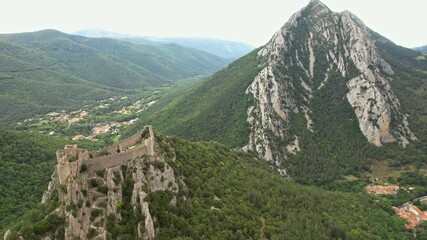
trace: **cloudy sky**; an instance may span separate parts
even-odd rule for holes
[[[279,29],[293,13],[308,4],[309,0],[159,0],[58,0],[0,0],[1,5],[0,16],[0,33],[9,33],[35,31],[45,29],[55,29],[69,33],[83,29],[94,28],[123,33],[145,36],[185,36],[218,38],[245,42],[255,46],[259,46],[267,42],[273,33]],[[349,10],[360,17],[369,27],[402,46],[413,47],[427,44],[426,18],[427,0],[322,0],[333,11]]]

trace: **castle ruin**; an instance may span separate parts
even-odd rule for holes
[[[76,177],[78,171],[81,171],[83,165],[85,165],[89,173],[93,173],[97,171],[125,164],[127,161],[135,159],[144,155],[153,156],[154,154],[154,136],[151,126],[146,126],[142,132],[136,134],[131,137],[114,144],[113,145],[98,151],[90,151],[78,148],[77,145],[66,145],[63,150],[56,151],[57,161],[57,170],[59,182],[61,184],[65,184],[67,179],[71,176]]]

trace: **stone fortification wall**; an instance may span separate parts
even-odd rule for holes
[[[102,156],[106,153],[111,154],[115,154],[120,153],[127,150],[128,148],[133,146],[143,141],[141,133],[138,133],[126,139],[112,145],[102,150],[98,151],[94,151],[90,153],[91,157],[93,158],[97,158]]]
[[[56,152],[56,153],[58,164],[62,164],[67,163],[70,158],[73,157],[77,157],[78,155],[79,150],[76,145],[66,145],[63,150],[60,150]]]
[[[139,133],[134,135],[133,136],[118,143],[118,148],[119,146],[120,151],[124,151],[130,147],[131,147],[137,144],[142,142],[142,135],[143,134]]]
[[[56,152],[58,162],[57,167],[58,176],[60,184],[64,184],[66,180],[70,175],[77,176],[80,167],[83,163],[86,164],[90,173],[100,170],[125,164],[128,160],[132,160],[145,155],[154,156],[154,135],[150,126],[146,126],[142,133],[138,133],[129,138],[119,142],[103,150],[99,151],[87,152],[89,151],[79,149],[76,145],[66,145],[64,149]],[[143,146],[135,146],[142,143],[143,141]]]
[[[144,140],[145,147],[146,145],[147,147],[147,153],[145,154],[152,156],[154,155],[154,145],[155,141],[154,138],[154,134],[152,130],[151,126],[147,126],[144,131],[148,131],[149,135],[147,139]]]
[[[105,239],[105,225],[97,225],[107,217],[118,215],[119,220],[117,205],[122,199],[122,187],[114,181],[117,173],[122,176],[123,172],[120,165],[127,165],[132,173],[128,178],[135,180],[131,201],[132,205],[140,204],[145,220],[138,222],[138,236],[148,240],[155,237],[155,230],[153,220],[150,214],[148,202],[144,202],[147,193],[143,191],[162,191],[169,190],[177,194],[179,187],[175,180],[173,169],[166,162],[164,168],[160,169],[149,163],[149,169],[145,168],[147,162],[159,159],[145,156],[155,156],[154,148],[155,140],[151,127],[146,127],[142,132],[100,151],[90,152],[79,148],[75,145],[67,145],[64,149],[57,152],[57,169],[60,186],[59,197],[66,223],[65,232],[65,239],[86,239],[91,231],[96,230],[96,239]],[[96,217],[91,213],[94,208],[102,210],[101,215]],[[97,176],[96,172],[100,170],[106,170],[103,177]],[[69,212],[67,207],[72,204],[79,207]],[[104,189],[95,188],[93,180]],[[107,187],[107,192],[102,191]],[[82,202],[86,204],[80,206]],[[164,161],[162,157],[158,158]]]
[[[59,165],[58,163],[57,167],[58,179],[60,184],[64,184],[66,179],[70,174],[70,168],[69,164]]]
[[[131,160],[139,157],[143,155],[147,154],[147,145],[146,147],[145,145],[138,148],[127,151],[126,151],[111,155],[88,159],[83,162],[87,165],[89,174],[90,174],[96,171],[121,165],[126,164],[128,160]]]
[[[88,151],[84,150],[78,149],[76,145],[66,145],[64,149],[56,152],[57,160],[58,162],[57,167],[58,177],[60,184],[64,184],[66,179],[69,175],[76,175],[77,173],[78,168],[82,162],[89,158],[89,154]]]

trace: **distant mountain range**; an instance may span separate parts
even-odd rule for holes
[[[272,37],[268,43],[238,59],[206,79],[193,78],[175,82],[149,107],[140,112],[136,123],[119,129],[120,136],[107,133],[105,139],[111,138],[111,146],[99,149],[106,141],[90,142],[86,140],[70,141],[67,135],[47,135],[38,131],[0,131],[0,236],[6,239],[301,239],[427,239],[427,225],[424,221],[426,206],[420,199],[427,194],[427,60],[425,54],[399,46],[370,29],[356,16],[348,11],[334,12],[318,0],[310,0],[309,4],[293,15]],[[229,63],[226,59],[198,50],[143,38],[115,37],[89,38],[52,31],[0,36],[0,122],[60,107],[79,106],[83,101],[134,92],[144,88],[148,91],[180,78],[216,71]],[[367,189],[393,185],[393,195],[368,194]],[[409,200],[413,206],[408,209],[404,207]]]
[[[174,43],[182,46],[196,49],[210,53],[226,59],[236,59],[250,52],[254,47],[248,44],[239,42],[216,39],[206,38],[177,37],[164,38],[156,37],[140,36],[136,36],[125,34],[111,32],[99,29],[86,29],[73,33],[73,34],[81,36],[96,38],[110,38],[122,40],[138,44],[155,44]]]
[[[419,51],[425,54],[427,54],[427,45],[424,45],[424,46],[413,48],[413,50]]]
[[[199,50],[187,48],[174,44],[140,45],[107,38],[89,38],[67,34],[53,30],[45,30],[40,32],[0,35],[0,99],[2,103],[0,107],[0,121],[1,125],[21,118],[48,111],[79,106],[84,100],[99,99],[148,87],[158,86],[179,79],[214,72],[226,66],[231,61]]]

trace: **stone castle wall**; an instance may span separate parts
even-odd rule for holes
[[[134,149],[127,151],[111,155],[88,159],[84,162],[87,166],[88,167],[88,171],[90,174],[96,171],[106,169],[104,168],[109,168],[120,165],[126,164],[127,161],[134,159],[143,155],[147,154],[147,146],[144,145],[136,149]]]
[[[109,154],[116,154],[125,151],[130,147],[142,142],[144,140],[142,137],[142,133],[138,133],[126,139],[114,144],[99,151],[94,151],[90,153],[93,159],[94,158],[100,157],[104,154],[103,153],[107,152]],[[146,131],[151,131],[151,127],[147,127],[143,130]]]
[[[80,149],[75,145],[66,145],[64,149],[56,152],[58,163],[57,168],[59,183],[64,184],[69,176],[77,176],[79,170],[82,164],[86,164],[87,169],[90,174],[96,171],[121,165],[126,164],[127,161],[135,159],[144,155],[154,155],[154,135],[151,127],[147,126],[142,133],[136,134],[129,138],[119,142],[101,151],[96,151],[90,152]],[[142,146],[135,146],[138,144],[143,142]],[[103,153],[107,153],[110,155],[102,156]],[[142,138],[144,134],[145,139]],[[71,158],[73,161],[69,161]]]
[[[57,170],[59,182],[60,184],[64,184],[66,179],[70,174],[70,166],[69,164],[59,165],[58,163],[57,168]]]
[[[143,141],[141,133],[138,133],[129,138],[122,141],[117,144],[120,151],[124,151],[130,147],[131,147],[137,144],[142,142]]]
[[[71,174],[72,175],[76,174],[76,172],[81,163],[85,160],[89,158],[89,153],[85,150],[78,149],[76,145],[67,145],[66,144],[65,149],[57,151],[56,154],[58,163],[57,166],[57,171],[60,184],[66,183],[65,182],[66,178]],[[69,160],[71,160],[72,159],[71,163]]]

